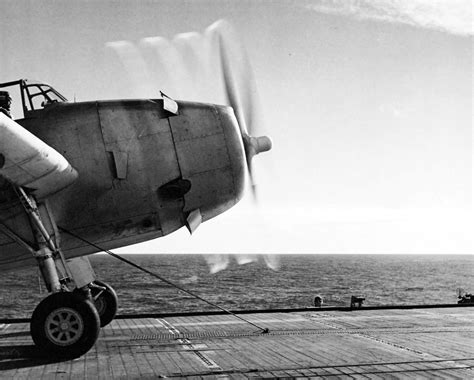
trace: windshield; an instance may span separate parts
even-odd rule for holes
[[[50,86],[46,84],[42,83],[33,83],[25,81],[24,90],[25,90],[26,100],[25,104],[27,111],[32,111],[36,110],[41,109],[51,104],[58,102],[63,102],[67,101],[67,99]]]
[[[16,119],[21,118],[21,112],[24,117],[29,117],[31,112],[44,109],[50,105],[60,102],[67,102],[67,99],[52,87],[45,83],[25,79],[21,79],[9,82],[0,83],[1,92],[6,93],[6,96],[11,99],[11,109],[7,110]],[[3,88],[8,89],[8,91],[4,91]]]

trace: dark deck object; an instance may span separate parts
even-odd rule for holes
[[[365,300],[366,299],[362,297],[352,296],[351,297],[351,301],[350,306],[351,308],[358,307],[360,308]]]
[[[103,328],[97,344],[85,355],[75,360],[59,361],[54,358],[44,358],[32,344],[27,323],[5,323],[0,325],[0,378],[59,378],[63,379],[191,377],[202,378],[273,378],[277,377],[378,378],[437,378],[474,379],[474,307],[452,307],[448,308],[402,309],[359,309],[352,311],[342,311],[321,309],[293,312],[256,313],[243,315],[253,322],[270,330],[266,335],[256,332],[254,327],[228,315],[197,315],[116,319],[108,326]]]

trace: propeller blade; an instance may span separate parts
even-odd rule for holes
[[[224,41],[222,36],[219,36],[218,43],[220,56],[221,60],[222,72],[223,73],[226,96],[230,105],[234,110],[241,132],[242,136],[247,136],[248,134],[242,104],[239,97],[239,93],[237,80],[234,75],[231,69],[231,63],[228,50],[226,49],[226,45]]]
[[[230,23],[224,20],[219,20],[210,26],[207,30],[208,34],[216,36],[218,40],[218,47],[221,64],[224,75],[224,81],[229,101],[236,100],[232,105],[242,110],[240,117],[245,119],[245,134],[253,135],[258,132],[258,128],[261,123],[260,105],[259,104],[256,83],[252,67],[247,52]],[[237,117],[237,108],[234,109]]]
[[[217,34],[218,49],[219,53],[225,89],[226,96],[230,105],[234,110],[241,133],[246,154],[248,174],[250,179],[251,189],[254,199],[256,199],[256,184],[254,172],[252,165],[253,157],[258,154],[272,149],[272,142],[270,138],[266,136],[254,137],[252,135],[257,129],[261,123],[259,115],[259,108],[255,81],[249,60],[244,48],[240,45],[237,52],[231,49],[239,45],[238,40],[234,37],[230,27],[227,23],[223,22],[216,25],[214,30],[220,30]]]

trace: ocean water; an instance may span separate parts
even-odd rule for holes
[[[458,302],[456,288],[462,288],[467,292],[474,292],[474,255],[278,255],[269,258],[259,255],[233,256],[193,255],[161,255],[123,255],[128,259],[201,296],[228,309],[255,309],[311,307],[315,295],[322,295],[325,306],[349,306],[351,294],[366,297],[365,305],[445,304]],[[109,283],[117,292],[120,304],[118,313],[157,312],[173,312],[213,310],[211,306],[180,291],[108,255],[101,254],[90,256],[91,262],[99,279]],[[39,301],[47,295],[35,267],[18,271],[5,273],[0,280],[0,318],[13,317],[29,317]]]

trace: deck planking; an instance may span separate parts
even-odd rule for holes
[[[29,379],[113,379],[179,378],[220,379],[317,377],[321,378],[394,379],[424,378],[461,379],[474,378],[474,307],[453,308],[399,310],[395,309],[355,310],[351,311],[317,310],[244,314],[240,315],[255,324],[270,330],[268,334],[261,334],[256,327],[229,315],[218,315],[147,316],[143,318],[118,318],[102,330],[98,341],[88,353],[77,359],[64,361],[40,357],[29,335],[29,324],[12,322],[0,324],[0,378]]]

